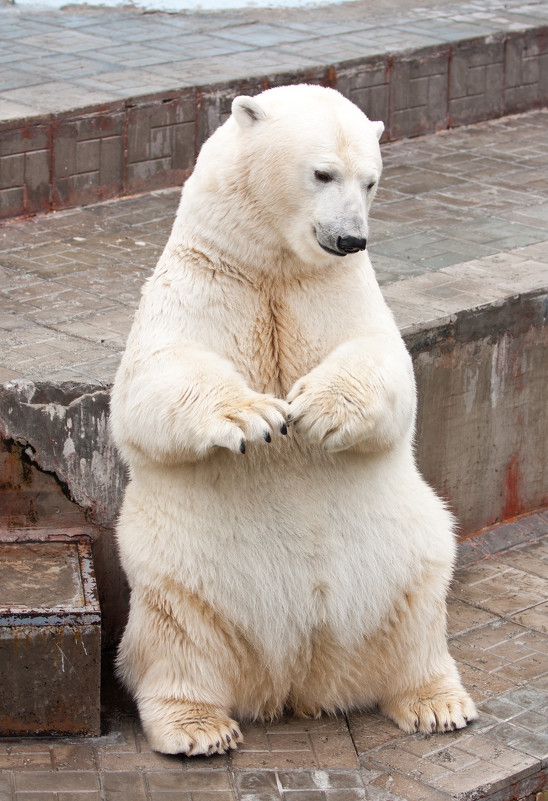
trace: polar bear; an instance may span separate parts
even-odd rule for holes
[[[193,173],[184,187],[172,233],[152,277],[147,281],[112,392],[112,432],[131,473],[117,529],[120,556],[131,587],[130,615],[117,658],[120,673],[137,700],[143,726],[152,748],[163,753],[214,754],[236,747],[242,735],[235,718],[270,719],[286,708],[306,717],[376,705],[407,732],[443,731],[462,727],[477,715],[446,647],[445,601],[455,551],[451,515],[418,473],[413,454],[415,387],[411,361],[378,286],[367,254],[368,214],[381,174],[379,139],[384,129],[336,91],[308,84],[270,89],[253,98],[241,96],[232,101],[232,115],[203,146]]]

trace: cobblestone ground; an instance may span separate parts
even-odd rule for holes
[[[406,735],[374,712],[314,720],[300,720],[288,717],[268,726],[244,724],[245,743],[230,755],[207,758],[168,757],[150,751],[131,704],[112,680],[106,687],[103,706],[104,736],[86,740],[0,740],[0,801],[282,801],[444,801],[487,797],[498,800],[530,798],[542,787],[540,775],[548,757],[548,636],[547,631],[548,515],[536,514],[485,531],[475,538],[461,543],[459,562],[449,600],[450,647],[468,689],[480,709],[480,719],[464,730],[441,735]]]
[[[379,192],[372,209],[370,254],[379,279],[402,327],[497,299],[498,295],[526,291],[546,284],[548,273],[548,110],[532,112],[383,146],[385,168]],[[151,271],[171,229],[180,191],[168,190],[28,219],[6,222],[0,228],[0,328],[4,342],[0,352],[0,381],[23,378],[111,383],[123,348],[142,284]]]
[[[313,9],[253,9],[216,13],[147,14],[135,8],[100,8],[71,6],[59,11],[20,7],[0,2],[0,120],[5,121],[152,94],[163,90],[213,83],[224,80],[307,69],[318,64],[337,63],[386,51],[392,52],[519,30],[548,22],[548,3],[544,0],[475,0],[456,2],[452,0],[423,0],[419,6],[411,0],[387,0],[376,6],[358,1]]]

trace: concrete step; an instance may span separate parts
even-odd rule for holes
[[[2,669],[0,692],[0,735],[98,735],[100,731],[100,681],[101,617],[94,574],[90,539],[76,531],[62,533],[57,529],[41,533],[43,540],[33,539],[38,533],[33,531],[15,532],[11,529],[0,533],[0,540],[11,539],[0,543],[0,662]],[[25,539],[13,539],[20,533]]]
[[[336,87],[374,119],[382,119],[386,124],[385,142],[536,108],[548,102],[548,0],[491,0],[472,5],[452,0],[414,4],[407,0],[390,0],[373,9],[366,0],[312,9],[246,9],[224,13],[147,14],[132,8],[71,7],[57,11],[1,5],[0,75],[0,219],[90,203],[99,200],[181,184],[189,174],[201,144],[228,115],[233,96],[254,93],[273,85],[308,81]]]

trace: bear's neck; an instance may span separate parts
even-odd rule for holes
[[[192,193],[185,187],[169,242],[173,246],[190,248],[202,252],[209,260],[220,260],[253,283],[263,284],[265,277],[286,275],[295,277],[310,274],[311,268],[286,247],[284,240],[267,210],[251,207],[247,197],[244,214],[237,198],[231,197],[224,202],[217,193],[213,198],[210,193]]]

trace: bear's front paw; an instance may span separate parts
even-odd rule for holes
[[[287,398],[289,405],[288,422],[293,423],[298,434],[304,436],[309,442],[319,445],[325,449],[334,452],[346,449],[366,438],[374,425],[374,418],[371,405],[356,388],[341,386],[340,382],[330,376],[314,375],[314,371],[295,383]]]
[[[209,422],[207,436],[209,447],[224,447],[234,452],[245,453],[246,442],[263,441],[270,442],[273,436],[279,433],[286,434],[286,418],[288,411],[288,404],[283,400],[264,394],[252,392],[236,400],[231,399],[225,404],[219,404],[215,414]]]

